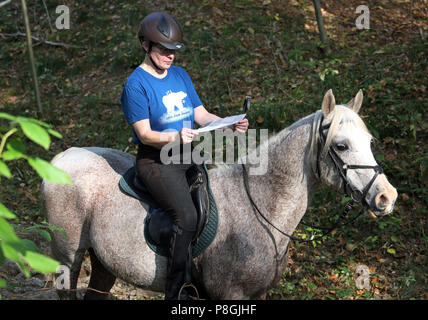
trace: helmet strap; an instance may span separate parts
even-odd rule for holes
[[[151,62],[156,69],[160,71],[164,71],[165,69],[159,67],[154,61],[151,56],[151,54],[153,43],[151,40],[149,43],[149,49],[147,53],[149,56],[149,58]]]

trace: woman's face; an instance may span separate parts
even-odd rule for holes
[[[159,44],[154,43],[152,47],[151,53],[151,57],[154,62],[155,62],[157,66],[163,69],[169,69],[175,57],[175,50],[168,49]],[[143,43],[144,48],[148,51],[147,43]]]

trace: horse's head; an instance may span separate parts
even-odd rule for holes
[[[336,105],[333,93],[330,89],[325,95],[322,104],[322,110],[316,113],[313,129],[313,141],[312,146],[314,162],[314,170],[324,183],[339,190],[343,190],[355,200],[360,201],[368,206],[369,210],[377,216],[381,216],[392,212],[397,196],[397,191],[388,181],[380,166],[376,162],[371,149],[372,137],[358,113],[362,104],[363,96],[361,89],[355,97],[345,105]]]

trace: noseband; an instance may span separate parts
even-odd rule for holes
[[[331,145],[327,153],[332,161],[336,169],[340,175],[342,179],[344,188],[344,193],[350,196],[355,203],[360,203],[365,204],[368,208],[370,203],[367,203],[366,197],[369,191],[379,174],[383,174],[383,169],[378,165],[374,166],[368,165],[350,165],[345,163],[340,157],[334,149]],[[363,190],[359,190],[352,187],[347,178],[347,171],[350,169],[373,169],[375,172],[372,178]],[[322,127],[322,122],[324,118],[322,115],[320,122],[316,164],[317,164],[317,174],[319,179],[321,178],[320,161],[321,150],[326,142],[326,136],[324,133],[324,131],[330,128],[330,123]]]

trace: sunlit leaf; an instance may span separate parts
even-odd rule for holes
[[[0,118],[2,118],[13,121],[16,120],[16,117],[15,117],[11,115],[6,113],[0,112]]]
[[[44,273],[55,273],[60,264],[58,261],[54,260],[53,259],[32,251],[27,251],[24,255],[24,257],[25,261],[29,264],[31,268],[39,272]]]
[[[54,130],[50,129],[48,129],[48,132],[52,135],[56,137],[61,139],[63,136],[58,132]]]
[[[0,204],[0,217],[2,217],[6,219],[13,219],[17,218],[16,215],[15,215],[10,211],[1,203]]]
[[[15,232],[12,227],[7,221],[0,217],[0,239],[2,240],[1,243],[7,242],[14,243],[19,243],[20,240],[15,233]]]
[[[21,121],[19,122],[24,133],[29,139],[36,143],[40,145],[47,150],[49,149],[50,143],[50,137],[47,131],[39,125],[35,123],[28,121]]]
[[[12,176],[12,175],[9,169],[5,163],[1,160],[0,161],[0,175],[2,175],[8,178],[11,178]]]
[[[52,182],[58,183],[71,184],[70,176],[65,172],[54,166],[49,162],[39,158],[28,158],[28,162],[37,172],[42,178]]]

